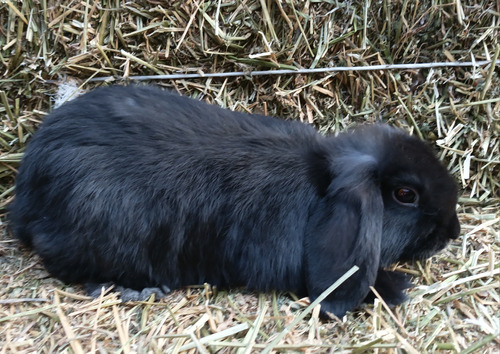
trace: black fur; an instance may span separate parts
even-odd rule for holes
[[[290,290],[314,299],[355,264],[361,269],[322,303],[323,310],[339,315],[355,308],[366,298],[370,299],[369,286],[374,285],[390,304],[397,304],[406,299],[402,291],[409,286],[407,281],[381,269],[395,262],[427,258],[460,234],[455,210],[457,191],[453,180],[424,143],[398,130],[382,125],[366,126],[332,137],[324,137],[306,124],[269,117],[234,112],[150,87],[120,87],[116,86],[93,91],[62,106],[47,117],[29,144],[19,170],[15,199],[10,208],[10,219],[14,234],[38,253],[51,273],[65,282],[90,284],[112,282],[118,286],[140,290],[151,287],[170,289],[207,282],[223,287],[240,286],[258,290]],[[393,188],[408,186],[419,192],[418,206],[399,205],[392,196]]]

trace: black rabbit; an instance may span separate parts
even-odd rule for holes
[[[111,282],[123,289],[126,299],[132,288],[146,296],[153,287],[161,293],[183,286],[207,282],[222,287],[241,286],[257,290],[289,290],[314,299],[355,264],[361,269],[322,302],[322,310],[340,316],[370,298],[369,287],[374,285],[391,305],[405,301],[403,290],[410,285],[403,275],[382,270],[394,262],[424,259],[445,247],[449,240],[458,237],[460,228],[456,213],[457,190],[453,180],[425,143],[398,130],[384,125],[363,126],[336,136],[324,137],[309,125],[265,116],[238,113],[150,87],[126,87],[115,86],[95,90],[63,105],[47,117],[29,144],[19,169],[15,198],[9,209],[13,234],[38,253],[50,273],[66,282],[87,284],[91,293],[102,283]]]

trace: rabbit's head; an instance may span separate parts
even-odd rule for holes
[[[407,135],[394,129],[383,129],[379,132],[392,141],[392,146],[383,146],[384,151],[379,160],[380,166],[379,176],[381,191],[384,203],[384,210],[380,265],[383,267],[398,261],[422,260],[431,256],[446,246],[450,239],[458,238],[460,227],[455,209],[457,202],[457,190],[455,182],[443,166],[435,157],[431,149],[418,139]]]
[[[323,197],[311,221],[311,240],[307,245],[307,259],[311,269],[308,278],[310,293],[316,294],[354,265],[361,269],[330,296],[328,301],[323,304],[325,310],[337,314],[343,314],[346,310],[356,307],[368,293],[370,285],[385,287],[380,291],[387,294],[387,302],[394,304],[401,302],[405,297],[402,291],[409,286],[405,279],[394,276],[388,276],[395,281],[385,281],[388,275],[384,273],[383,268],[400,261],[425,259],[445,247],[450,240],[458,237],[460,228],[456,212],[457,189],[453,179],[425,143],[397,129],[381,125],[359,127],[333,138],[327,153],[321,163],[330,171],[327,175],[329,182],[317,186]]]
[[[355,133],[344,133],[336,143],[345,147],[347,153],[354,161],[353,165],[362,160],[370,161],[372,177],[365,181],[381,190],[373,195],[381,196],[383,203],[383,223],[380,244],[380,266],[383,267],[395,262],[426,259],[445,247],[450,240],[458,237],[460,228],[456,212],[457,196],[457,188],[455,182],[429,146],[417,138],[389,126],[373,125],[356,128]],[[365,216],[376,215],[376,211],[364,210]],[[339,180],[336,184],[342,185],[347,182]],[[349,178],[363,178],[352,174]],[[341,155],[340,160],[344,161],[345,157]]]

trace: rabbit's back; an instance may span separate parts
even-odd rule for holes
[[[14,233],[40,254],[50,272],[68,282],[113,281],[128,287],[139,288],[160,284],[172,287],[209,281],[218,284],[244,285],[263,289],[272,283],[274,288],[297,289],[303,286],[300,279],[302,238],[308,214],[298,209],[298,204],[305,209],[314,201],[314,188],[308,181],[308,148],[321,138],[313,129],[303,124],[262,116],[237,113],[149,87],[112,87],[94,91],[64,105],[48,116],[28,146],[17,179],[15,200],[10,209]],[[288,250],[269,258],[270,250]]]

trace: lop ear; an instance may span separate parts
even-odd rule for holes
[[[322,310],[340,316],[360,305],[369,292],[369,287],[375,284],[380,261],[380,248],[383,220],[383,201],[378,180],[377,163],[373,156],[357,154],[331,163],[335,168],[329,185],[316,210],[313,211],[305,243],[306,282],[311,302],[355,264],[360,269],[322,302]]]

